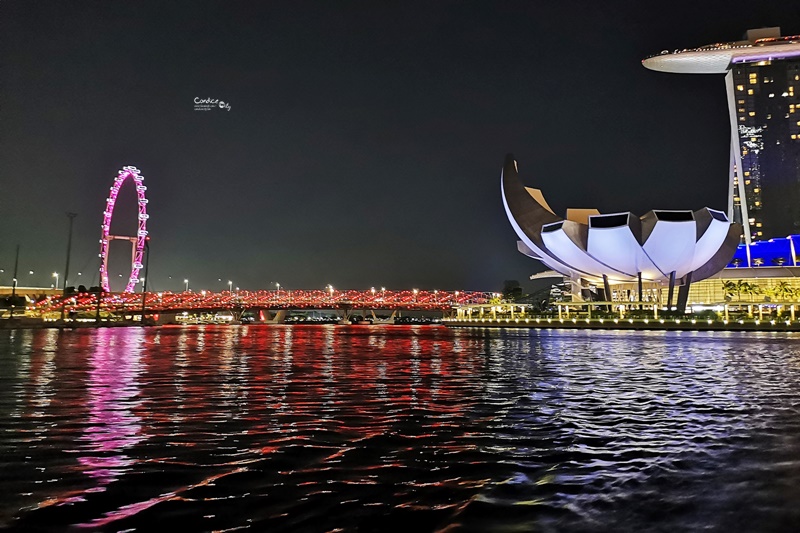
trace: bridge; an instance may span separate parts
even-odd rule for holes
[[[456,306],[487,304],[496,294],[488,292],[466,291],[431,291],[411,290],[395,291],[370,289],[366,290],[289,290],[227,291],[218,292],[202,291],[129,293],[79,293],[66,296],[50,296],[38,302],[29,311],[36,316],[100,316],[100,313],[120,315],[143,314],[152,316],[157,314],[206,313],[229,311],[238,319],[247,310],[264,317],[263,311],[275,311],[278,316],[285,316],[285,312],[291,310],[332,310],[343,311],[343,319],[347,319],[353,310],[426,311],[450,312]]]
[[[392,319],[399,311],[439,311],[447,313],[459,306],[473,304],[477,305],[489,303],[497,295],[493,293],[470,291],[421,291],[417,289],[399,291],[377,290],[336,290],[331,286],[318,290],[267,290],[249,291],[231,290],[218,292],[206,291],[195,292],[187,290],[183,292],[147,292],[147,276],[139,278],[140,271],[147,272],[149,241],[146,187],[139,169],[134,166],[125,166],[117,173],[107,198],[101,228],[100,251],[100,285],[98,291],[66,294],[57,293],[58,277],[55,291],[24,289],[17,286],[15,262],[13,294],[24,299],[24,306],[17,302],[11,302],[0,310],[0,314],[11,319],[22,315],[30,319],[98,321],[121,317],[129,320],[149,318],[155,322],[164,322],[157,317],[161,315],[174,318],[180,314],[189,315],[227,311],[238,321],[246,311],[264,321],[281,322],[289,310],[336,310],[346,323],[354,310],[363,310],[376,319],[375,310],[391,311]],[[121,187],[127,180],[134,183],[137,194],[137,231],[135,236],[111,235],[110,230],[117,197]],[[123,240],[132,243],[131,269],[125,290],[119,293],[110,292],[108,273],[109,242],[113,240]],[[68,279],[70,240],[68,244],[67,263],[63,278],[65,292]],[[142,292],[134,292],[138,282],[143,282]],[[47,295],[34,304],[30,304],[31,299]]]

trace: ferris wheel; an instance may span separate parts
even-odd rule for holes
[[[139,273],[143,266],[142,262],[148,233],[146,228],[146,224],[149,217],[146,208],[148,201],[145,195],[147,188],[143,184],[143,179],[138,168],[131,166],[126,166],[120,170],[111,187],[103,217],[99,256],[101,260],[100,271],[101,287],[103,291],[110,292],[108,273],[108,264],[109,244],[111,240],[123,240],[131,242],[132,248],[131,269],[129,278],[124,292],[129,293],[133,292],[136,284],[139,280]],[[110,230],[113,213],[119,191],[124,182],[129,178],[133,180],[136,188],[138,211],[138,229],[135,236],[128,236],[110,235]]]

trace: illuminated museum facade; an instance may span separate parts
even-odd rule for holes
[[[705,279],[717,273],[727,265],[736,251],[741,232],[741,225],[729,221],[725,213],[707,208],[695,211],[663,210],[650,211],[639,218],[630,212],[603,214],[594,209],[568,209],[564,219],[556,215],[546,202],[540,190],[526,187],[519,180],[517,163],[510,154],[506,157],[501,176],[501,192],[506,214],[519,238],[518,249],[524,254],[538,260],[572,282],[572,294],[580,298],[585,290],[597,295],[588,299],[603,301],[621,300],[662,302],[661,289],[668,288],[665,304],[670,307],[677,287],[677,308],[684,308],[692,282]]]

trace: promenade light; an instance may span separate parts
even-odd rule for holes
[[[55,283],[54,288],[58,289],[58,284],[59,274],[56,272],[55,271],[52,275],[55,279]]]
[[[184,279],[185,288],[185,292],[188,292],[189,288],[189,281],[188,279]]]

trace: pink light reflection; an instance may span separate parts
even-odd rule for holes
[[[132,411],[139,403],[140,386],[138,380],[142,370],[140,351],[143,340],[141,330],[128,329],[124,331],[98,330],[96,347],[90,359],[90,370],[88,380],[89,425],[80,439],[88,444],[83,448],[92,453],[78,458],[79,463],[86,467],[86,473],[99,482],[96,491],[116,480],[136,461],[122,452],[144,440],[140,418]]]

